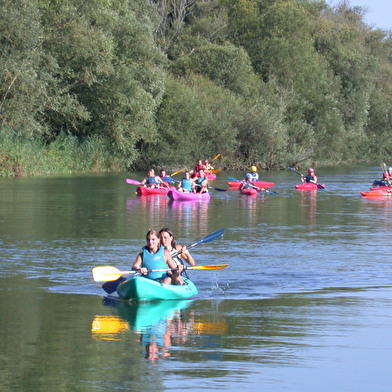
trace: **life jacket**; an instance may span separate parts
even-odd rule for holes
[[[165,260],[164,255],[164,247],[160,246],[159,250],[155,254],[151,254],[147,247],[143,247],[142,260],[141,267],[145,267],[149,270],[158,269],[168,269],[168,266]],[[164,270],[159,272],[148,272],[146,276],[150,279],[156,280],[164,278],[168,276]]]
[[[182,188],[183,188],[189,191],[190,193],[192,190],[192,180],[190,179],[183,178],[182,181]]]
[[[251,180],[253,181],[257,181],[259,178],[259,176],[257,172],[253,172],[252,174],[251,172],[252,177]]]
[[[149,185],[158,185],[159,183],[156,178],[156,176],[150,177],[152,176],[148,176],[147,179],[146,184]]]
[[[310,183],[313,178],[311,175],[308,175],[305,177],[305,181],[308,183]]]
[[[196,164],[194,168],[194,172],[197,173],[201,170],[205,169],[204,165],[202,163],[201,165],[197,164]]]
[[[196,181],[196,184],[200,186],[201,186],[201,184],[205,179],[205,177],[201,178],[202,177],[198,177]]]

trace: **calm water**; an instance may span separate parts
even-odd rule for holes
[[[125,178],[142,179],[145,173],[134,173],[34,178],[0,179],[0,359],[0,384],[3,391],[137,391],[198,390],[225,391],[250,390],[315,392],[348,391],[389,391],[392,338],[392,272],[391,251],[392,198],[371,199],[360,196],[359,191],[367,191],[373,180],[381,178],[381,168],[376,164],[317,169],[317,175],[328,188],[314,192],[295,191],[298,175],[288,171],[261,173],[264,180],[275,181],[274,194],[259,194],[255,197],[240,196],[237,191],[218,192],[213,190],[210,203],[171,203],[167,197],[140,197],[135,195],[135,186],[126,184]],[[228,263],[229,267],[216,271],[191,271],[190,276],[199,288],[199,294],[190,300],[136,305],[106,297],[100,286],[91,279],[91,267],[110,265],[128,270],[142,246],[147,229],[169,226],[177,235],[179,243],[188,245],[225,226],[224,238],[194,248],[192,253],[198,264]],[[226,189],[227,176],[242,177],[241,172],[223,172],[211,185]]]

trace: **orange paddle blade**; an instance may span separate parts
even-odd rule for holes
[[[195,266],[186,268],[186,269],[201,270],[211,270],[222,269],[228,266],[228,264],[223,264],[219,265],[213,265]]]

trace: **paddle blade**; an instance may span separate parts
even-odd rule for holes
[[[211,161],[212,162],[219,158],[221,155],[219,152]]]
[[[235,178],[231,177],[227,177],[230,181],[236,182],[240,182],[243,180],[239,180]]]
[[[187,268],[187,269],[202,270],[213,270],[222,269],[228,266],[228,264],[224,264],[220,265],[212,265],[196,266]]]
[[[92,272],[93,280],[96,282],[101,282],[114,281],[118,279],[123,275],[129,274],[133,272],[134,271],[121,271],[114,267],[108,266],[102,266],[100,267],[96,267],[92,268]]]
[[[387,171],[387,167],[385,163],[381,163],[380,166],[383,172],[386,172]]]
[[[213,189],[217,191],[224,192],[228,190],[226,189],[218,188],[214,187],[208,186],[209,189]]]
[[[135,185],[141,185],[141,182],[131,179],[126,179],[126,181],[128,184]]]
[[[208,235],[202,239],[197,242],[199,243],[209,243],[217,239],[224,234],[225,229],[224,227]],[[195,246],[194,244],[193,246]],[[191,246],[192,248],[192,245]]]

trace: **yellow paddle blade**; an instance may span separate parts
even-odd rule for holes
[[[133,271],[121,271],[114,267],[110,266],[99,266],[101,267],[96,267],[92,268],[92,272],[93,280],[96,282],[104,282],[117,280],[119,278],[123,275],[129,274]]]
[[[187,169],[185,168],[182,169],[171,174],[171,176],[173,176],[180,173],[181,172],[185,171]]]
[[[221,155],[219,152],[211,161],[212,162],[219,158]]]
[[[218,173],[222,171],[219,169],[213,169],[215,170],[211,170],[210,173]]]
[[[196,266],[190,267],[186,269],[203,270],[211,270],[222,269],[228,266],[228,264],[223,264],[221,265],[212,265]]]

